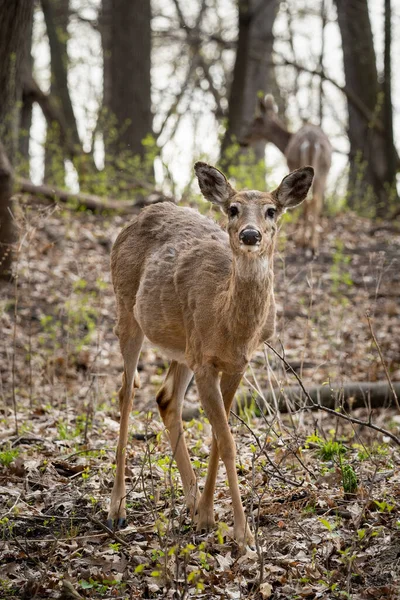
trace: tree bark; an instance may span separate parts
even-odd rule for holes
[[[26,46],[25,42],[32,21],[33,9],[33,0],[0,0],[0,142],[0,278],[9,278],[12,258],[12,245],[14,238],[14,230],[11,209],[11,199],[13,178],[12,165],[16,158],[18,143],[18,132],[19,126],[18,109],[21,98],[21,69],[23,57],[23,50]]]
[[[129,171],[133,157],[139,157],[138,169],[143,169],[142,177],[149,181],[153,181],[153,171],[152,164],[146,164],[146,148],[142,142],[152,132],[151,89],[150,71],[151,67],[151,0],[102,0],[101,28],[104,63],[104,107],[106,112],[104,138],[106,166],[112,166],[118,170],[118,178],[122,188],[129,190],[131,184]]]
[[[26,95],[22,84],[22,101],[20,115],[19,140],[18,155],[18,161],[19,165],[18,170],[22,176],[29,177],[30,157],[29,153],[30,145],[30,131],[32,120],[32,111],[33,103],[32,98],[28,95]],[[31,20],[28,34],[25,41],[24,55],[22,60],[23,62],[22,67],[23,73],[26,73],[32,77],[33,62],[33,58],[31,54],[33,24],[33,20]]]
[[[350,145],[349,205],[354,208],[374,208],[375,214],[383,214],[387,208],[390,187],[394,185],[388,164],[386,145],[394,150],[393,136],[386,128],[383,134],[376,130],[360,113],[352,104],[348,102],[349,123],[348,132]],[[364,103],[375,119],[382,119],[381,89],[378,79],[375,53],[367,0],[336,0],[339,25],[342,41],[346,87],[356,96],[363,99]]]
[[[57,40],[52,42],[50,55],[51,77],[50,96],[60,109],[65,108],[65,103],[62,99],[65,93],[64,89],[67,84],[67,74],[68,56],[67,49],[69,14],[69,0],[49,0],[48,4],[44,3],[44,11],[49,40],[56,34]],[[47,121],[47,127],[45,147],[44,174],[44,181],[59,186],[65,186],[65,166],[61,140],[66,131],[62,131],[57,120]],[[68,107],[66,115],[70,115],[74,123],[74,131],[72,137],[72,144],[76,144],[77,127],[70,98],[67,102]],[[58,71],[58,52],[64,67],[62,71]],[[80,145],[80,140],[78,135],[78,148]]]
[[[59,109],[62,114],[65,125],[65,132],[67,139],[63,145],[72,146],[74,149],[74,163],[78,176],[79,181],[81,188],[91,184],[91,179],[97,170],[92,155],[84,151],[82,143],[80,139],[76,120],[69,91],[68,82],[68,65],[65,41],[57,27],[57,18],[56,14],[60,14],[64,13],[67,0],[41,0],[42,9],[45,19],[50,48],[51,58],[52,83]],[[63,17],[65,27],[65,14]]]
[[[385,148],[387,168],[387,176],[389,184],[389,189],[393,190],[393,198],[397,201],[396,184],[396,175],[398,163],[398,156],[394,145],[393,122],[393,110],[391,90],[391,51],[392,37],[391,18],[392,14],[391,7],[391,0],[385,0],[384,35],[384,68],[383,91],[384,95],[383,108],[383,119],[386,136],[386,141]],[[378,216],[385,217],[387,213],[385,206],[378,206]]]
[[[274,76],[270,61],[273,45],[273,26],[279,4],[279,0],[262,1],[258,0],[239,0],[239,32],[233,78],[229,96],[228,124],[223,140],[221,150],[221,165],[226,169],[229,165],[237,161],[239,157],[230,156],[229,148],[240,140],[249,129],[254,118],[258,94],[263,95],[274,87]],[[252,148],[257,162],[264,157],[265,151],[265,142],[262,142]]]

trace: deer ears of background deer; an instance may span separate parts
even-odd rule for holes
[[[259,112],[263,115],[268,111],[272,111],[276,113],[277,109],[276,104],[274,98],[271,94],[268,94],[264,97],[259,97],[258,104]]]
[[[284,211],[288,208],[292,208],[300,204],[306,197],[312,183],[314,175],[314,170],[310,165],[296,170],[295,170],[285,177],[284,178],[278,188],[271,193],[276,202],[279,209]]]
[[[205,199],[216,205],[220,206],[223,210],[227,209],[230,198],[237,194],[236,190],[231,186],[223,173],[214,167],[202,162],[196,162],[194,166],[195,172],[196,173],[201,191]]]

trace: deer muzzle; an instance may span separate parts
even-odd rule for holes
[[[240,242],[248,246],[256,246],[260,244],[262,237],[261,233],[257,229],[251,228],[245,228],[240,232],[239,237]]]

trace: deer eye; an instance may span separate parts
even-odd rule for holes
[[[234,205],[233,205],[229,207],[228,212],[229,217],[234,217],[238,215],[239,211],[238,207]]]
[[[272,219],[274,218],[276,213],[276,209],[271,207],[266,210],[266,217]]]

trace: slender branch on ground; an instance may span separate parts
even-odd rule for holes
[[[88,518],[91,522],[99,527],[111,538],[125,547],[130,547],[131,545],[122,538],[115,532],[108,527],[98,519],[89,515]]]
[[[389,386],[395,400],[396,405],[400,413],[400,406],[398,398],[394,387],[392,382],[383,356],[378,342],[373,330],[369,311],[367,311],[366,316],[372,338],[376,347],[378,351],[379,355]]]
[[[256,434],[252,429],[241,417],[231,410],[230,414],[231,414],[247,428],[254,438],[257,444],[262,455],[266,457],[267,460],[270,465],[276,472],[274,475],[279,479],[290,485],[297,487],[301,487],[304,483],[304,479],[300,482],[296,482],[292,480],[286,478],[281,472],[279,468],[270,458],[267,453],[261,445],[260,441]]]
[[[345,414],[322,405],[318,402],[314,401],[306,389],[301,379],[296,372],[287,361],[272,345],[267,342],[263,342],[283,363],[287,369],[293,374],[302,390],[310,405],[305,406],[303,410],[310,409],[317,409],[328,413],[336,417],[339,417],[349,422],[375,430],[391,439],[400,446],[400,438],[389,431],[376,425],[370,421],[365,421]]]
[[[83,208],[96,211],[106,211],[115,210],[125,214],[138,212],[138,207],[133,205],[133,202],[125,201],[122,202],[117,200],[104,198],[95,195],[82,193],[74,193],[57,187],[46,185],[36,185],[25,179],[21,178],[16,181],[16,191],[53,201],[58,201],[66,204],[70,204],[77,208]]]

